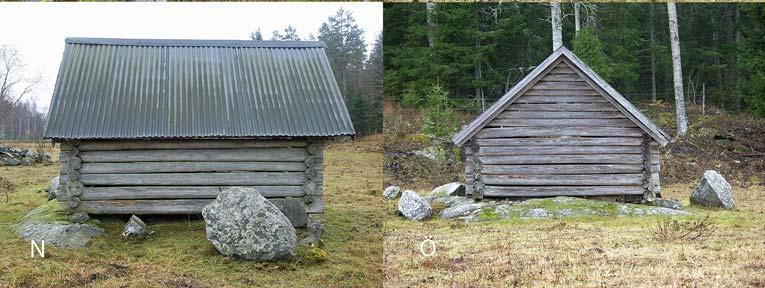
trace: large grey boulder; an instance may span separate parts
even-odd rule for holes
[[[134,239],[139,240],[143,239],[147,236],[146,225],[140,218],[133,214],[124,227],[122,234],[122,237],[130,239]]]
[[[59,186],[60,176],[56,176],[56,177],[52,179],[47,190],[48,196],[48,200],[51,200],[56,199],[56,190],[57,192]]]
[[[424,220],[430,217],[432,213],[432,208],[428,202],[413,191],[409,190],[405,190],[399,200],[397,207],[399,212],[405,217],[412,220],[418,220],[416,221]]]
[[[383,195],[385,199],[390,200],[394,199],[399,196],[401,190],[399,186],[397,186],[393,185],[388,187],[383,191]]]
[[[724,179],[724,177],[714,170],[707,170],[693,192],[690,198],[690,202],[693,204],[700,205],[706,207],[714,207],[728,209],[734,209],[735,205],[732,193],[731,185]]]
[[[296,232],[289,220],[277,207],[252,188],[234,187],[221,192],[215,200],[204,208],[202,212],[206,225],[206,233],[209,240],[219,253],[229,256],[234,256],[257,261],[270,261],[294,258],[296,254],[297,242]]]
[[[448,183],[440,186],[432,190],[427,196],[465,196],[465,192],[466,188],[464,184],[457,182],[451,182],[453,183]]]
[[[53,222],[51,223],[34,221],[20,224],[16,229],[16,233],[22,238],[28,241],[35,240],[39,245],[43,240],[46,245],[51,244],[63,248],[79,248],[85,246],[89,241],[93,237],[103,234],[104,230],[100,228],[85,224],[75,224],[63,222]]]
[[[17,166],[21,164],[21,161],[11,157],[0,157],[0,166]]]

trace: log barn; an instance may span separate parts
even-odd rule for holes
[[[565,47],[561,47],[548,57],[495,103],[452,138],[453,144],[464,148],[467,194],[478,199],[485,197],[510,197],[525,198],[555,196],[572,196],[610,198],[620,201],[652,201],[660,192],[660,148],[668,143],[670,137]]]
[[[355,135],[348,112],[326,57],[324,43],[315,41],[269,41],[67,38],[43,137],[60,143],[60,189],[56,192],[59,203],[70,211],[97,214],[183,214],[198,213],[224,189],[231,186],[253,187],[283,210],[295,226],[302,226],[309,214],[323,212],[323,147],[327,140]]]

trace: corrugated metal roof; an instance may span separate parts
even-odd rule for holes
[[[45,138],[66,139],[189,138],[339,136],[355,134],[350,118],[325,54],[323,42],[314,41],[171,40],[80,38],[68,38],[58,76],[44,134]]]

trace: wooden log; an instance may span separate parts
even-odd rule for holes
[[[318,196],[306,196],[306,198],[312,198],[308,200],[306,200],[306,212],[310,214],[323,213],[324,209],[324,203],[322,198]]]
[[[607,101],[604,97],[597,95],[599,96],[535,96],[525,95],[518,98],[514,103],[606,103]]]
[[[540,79],[540,82],[555,81],[580,81],[584,82],[584,80],[578,75],[571,73],[568,73],[564,74],[549,74]]]
[[[303,191],[305,195],[314,196],[318,196],[323,195],[323,186],[322,182],[308,181],[307,181],[303,184],[302,191]]]
[[[77,156],[74,156],[70,157],[67,163],[70,170],[80,170],[83,162],[81,158]]]
[[[194,185],[215,186],[219,185],[223,186],[242,185],[260,186],[283,185],[302,185],[306,179],[304,172],[232,172],[230,173],[167,173],[145,174],[82,174],[80,178],[82,183],[88,186],[100,185],[111,186],[131,185],[148,186],[154,185],[163,186]]]
[[[485,196],[490,197],[539,197],[562,196],[592,196],[615,195],[642,195],[644,189],[640,186],[552,186],[495,186],[487,185],[484,190]]]
[[[565,165],[482,165],[482,175],[528,175],[583,174],[633,174],[642,172],[642,166],[635,164],[592,164],[588,165],[582,164],[569,164]]]
[[[576,74],[576,72],[575,71],[568,67],[556,67],[552,69],[551,69],[548,75],[561,74]]]
[[[140,186],[104,187],[100,186],[98,187],[86,187],[80,198],[83,200],[115,200],[138,199],[199,199],[216,198],[219,193],[229,188],[228,186]],[[252,188],[256,190],[262,195],[267,198],[276,197],[299,197],[304,196],[303,186],[243,186],[248,188]]]
[[[178,149],[226,149],[249,148],[274,148],[291,147],[295,148],[306,147],[308,143],[306,141],[294,140],[230,140],[218,139],[216,140],[94,140],[82,141],[79,145],[80,151],[103,151],[126,150],[140,150],[163,149],[177,150]]]
[[[619,111],[616,107],[609,103],[558,103],[536,104],[532,104],[514,103],[508,107],[507,111],[569,111],[573,112],[588,111]]]
[[[562,111],[558,112],[540,111],[504,111],[498,115],[497,119],[505,118],[514,119],[580,119],[594,119],[617,118],[627,118],[620,112],[599,112],[595,111],[583,112],[568,112]]]
[[[610,185],[642,185],[644,178],[642,174],[598,174],[596,175],[484,175],[483,180],[486,185],[544,185],[548,186],[563,185],[585,185],[589,186]]]
[[[593,88],[587,83],[583,81],[578,81],[574,82],[568,81],[538,81],[531,89],[536,89],[543,90],[541,89],[558,90],[592,90]]]
[[[505,128],[486,128],[479,131],[476,135],[478,139],[495,138],[526,137],[541,137],[570,136],[609,136],[636,137],[641,135],[642,131],[640,128],[601,127],[547,127],[543,128],[531,127],[509,127]]]
[[[579,127],[638,127],[631,120],[624,118],[619,119],[578,119],[574,120],[570,119],[493,119],[486,127],[565,127],[570,127],[575,124]]]
[[[245,162],[254,161],[263,161],[286,162],[305,161],[307,153],[304,148],[248,148],[244,149],[205,149],[193,150],[189,149],[167,150],[136,150],[114,151],[90,151],[79,153],[84,162],[155,162],[178,161],[241,161]]]
[[[71,155],[69,151],[68,150],[66,151],[62,150],[59,154],[59,161],[63,163],[67,163],[70,156]]]
[[[640,146],[516,146],[500,147],[490,146],[488,147],[481,147],[479,150],[479,155],[485,156],[486,155],[561,155],[565,154],[569,155],[576,154],[639,154],[643,151]]]
[[[465,177],[466,193],[466,197],[471,197],[474,193],[474,187],[475,179],[473,178],[474,160],[474,151],[476,150],[474,141],[469,141],[465,146],[464,150],[465,160]]]
[[[80,169],[80,173],[91,174],[138,174],[142,173],[203,172],[221,172],[244,171],[261,171],[265,172],[292,171],[303,171],[305,167],[304,163],[300,162],[133,162],[119,163],[95,162],[93,163],[84,163]]]
[[[565,89],[567,90],[557,89],[538,89],[533,87],[525,91],[524,95],[545,96],[573,96],[578,95],[597,96],[602,94],[593,89],[583,90]]]
[[[515,146],[538,145],[563,146],[564,145],[605,145],[628,146],[637,146],[641,145],[641,138],[633,137],[610,137],[606,138],[510,138],[488,139],[480,139],[477,141],[479,145],[483,147],[490,146]]]
[[[641,154],[604,154],[602,155],[532,155],[510,156],[481,156],[480,158],[484,165],[517,164],[604,164],[641,164],[642,158]]]

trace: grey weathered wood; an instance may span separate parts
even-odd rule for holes
[[[475,141],[471,141],[467,143],[464,149],[465,159],[465,177],[466,193],[466,197],[471,197],[474,193],[475,185],[474,187],[475,180],[473,172],[474,168],[474,156],[476,149]]]
[[[302,162],[134,162],[120,163],[95,162],[91,163],[84,163],[80,169],[80,173],[93,174],[154,173],[189,172],[218,172],[241,171],[303,171],[306,165]]]
[[[515,119],[557,119],[565,118],[564,119],[595,119],[618,118],[627,118],[619,112],[605,112],[591,111],[587,112],[557,111],[556,112],[550,111],[504,111],[496,119],[504,118]],[[571,120],[576,121],[578,120]]]
[[[641,154],[603,154],[601,155],[532,155],[510,156],[481,156],[480,158],[484,165],[515,164],[602,164],[641,164],[642,158]]]
[[[241,148],[253,148],[306,147],[308,142],[297,140],[225,140],[221,139],[213,140],[203,140],[198,140],[92,140],[82,141],[78,146],[81,151],[97,151],[120,150],[139,150],[162,149],[169,149],[173,150],[180,149],[218,149]]]
[[[74,157],[70,157],[68,162],[67,163],[70,171],[71,170],[80,170],[83,162],[81,158],[77,156],[72,156]]]
[[[525,95],[517,99],[515,103],[606,103],[607,101],[604,97],[600,96],[537,96]]]
[[[643,187],[645,190],[643,195],[643,199],[649,202],[655,201],[656,195],[654,190],[655,186],[654,180],[651,176],[651,146],[650,148],[651,137],[646,133],[643,137],[642,149],[643,163],[643,167],[642,171],[643,177]]]
[[[595,90],[591,88],[586,90],[562,89],[547,89],[531,88],[526,91],[523,95],[538,96],[571,96],[576,95],[591,96],[595,96],[602,95]]]
[[[573,125],[580,127],[638,127],[630,120],[625,118],[617,119],[575,119],[577,120],[569,119],[499,119],[499,118],[491,121],[486,127],[570,127]]]
[[[571,73],[563,74],[549,74],[539,80],[540,82],[555,81],[579,81],[584,82],[584,81],[580,76],[576,75],[574,71],[572,70],[571,69]]]
[[[590,196],[613,195],[642,195],[644,189],[640,186],[631,185],[623,186],[494,186],[486,185],[484,194],[488,197],[539,197],[562,196]]]
[[[324,209],[324,202],[322,198],[317,196],[305,196],[308,198],[313,198],[309,200],[306,200],[306,212],[310,214],[323,213]]]
[[[640,146],[509,146],[505,147],[493,146],[481,147],[479,150],[479,155],[485,156],[490,155],[557,155],[588,154],[639,154],[643,151]]]
[[[531,104],[515,103],[508,108],[508,111],[569,111],[573,112],[596,111],[617,111],[616,107],[615,107],[609,103],[558,103],[536,104]]]
[[[80,197],[83,200],[114,200],[137,199],[174,199],[215,198],[222,191],[230,187],[224,186],[126,186],[106,187],[100,186],[98,187],[85,187],[84,191]],[[304,195],[303,186],[243,186],[257,190],[263,197],[299,197]]]
[[[546,185],[550,186],[561,185],[586,185],[590,186],[605,185],[642,185],[644,178],[642,174],[598,174],[596,175],[484,175],[483,180],[486,185]]]
[[[576,74],[576,72],[570,68],[568,67],[555,67],[548,73],[551,74]]]
[[[537,90],[547,89],[554,90],[590,90],[593,88],[589,84],[583,81],[572,82],[570,81],[540,81],[532,86],[532,89]]]
[[[149,162],[172,161],[266,161],[285,162],[304,161],[308,152],[303,148],[247,148],[245,149],[195,149],[161,150],[134,150],[112,151],[89,151],[81,152],[80,155],[84,162]]]
[[[180,185],[202,185],[206,186],[221,185],[253,185],[257,186],[278,185],[302,185],[306,178],[304,172],[231,172],[229,173],[166,173],[144,174],[82,174],[80,178],[82,183],[86,185],[107,185],[111,186],[132,185],[148,186],[153,185],[169,186]]]
[[[502,175],[506,174],[513,175],[537,175],[590,174],[630,174],[641,173],[643,167],[638,164],[575,164],[569,164],[565,165],[482,165],[482,175]]]
[[[481,130],[477,135],[478,138],[498,138],[521,137],[531,137],[574,136],[618,136],[635,137],[641,135],[642,130],[638,128],[597,127],[548,127],[544,128],[528,127],[510,127],[506,128],[486,128]]]
[[[323,183],[319,181],[307,181],[303,184],[302,188],[303,193],[306,195],[314,196],[318,196],[323,195]]]
[[[477,141],[479,145],[484,147],[489,146],[515,146],[538,145],[549,145],[553,146],[570,145],[606,145],[629,146],[641,146],[641,138],[635,137],[600,137],[598,138],[506,138],[484,139],[480,139]]]

